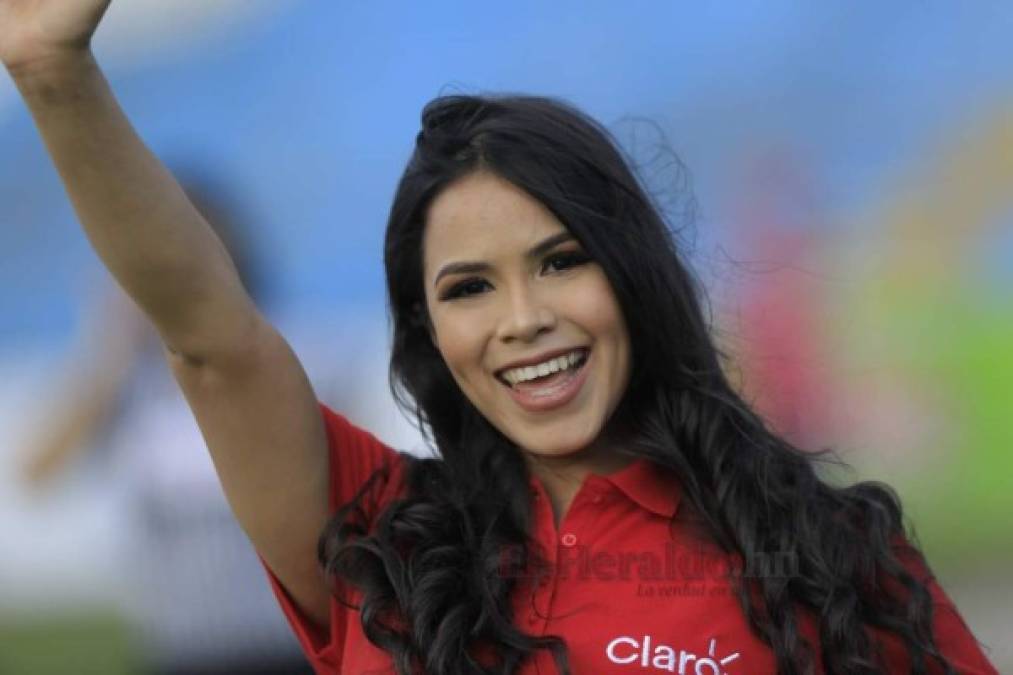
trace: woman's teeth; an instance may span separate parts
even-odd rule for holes
[[[585,358],[585,351],[579,349],[535,365],[506,370],[501,375],[502,379],[512,386],[539,378],[547,376],[553,373],[571,368],[578,364],[582,365]]]

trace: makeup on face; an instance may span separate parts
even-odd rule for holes
[[[438,349],[459,387],[477,409],[499,430],[529,454],[560,458],[588,448],[602,433],[627,388],[630,368],[630,343],[622,311],[602,269],[550,210],[518,187],[488,172],[466,175],[437,196],[428,210],[423,250],[427,304]]]

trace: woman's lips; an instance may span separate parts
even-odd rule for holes
[[[580,391],[587,377],[591,356],[588,352],[583,362],[578,368],[570,368],[534,381],[519,383],[513,386],[504,383],[514,401],[521,407],[530,412],[543,412],[564,406],[575,398]]]

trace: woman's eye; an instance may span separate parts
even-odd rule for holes
[[[579,251],[554,253],[545,258],[542,272],[563,272],[591,261],[590,257]],[[453,285],[441,298],[441,300],[452,300],[458,298],[466,298],[484,293],[491,285],[483,278],[470,278]]]
[[[566,270],[580,265],[589,262],[590,258],[585,253],[573,251],[575,252],[556,253],[550,256],[546,259],[544,267],[557,272]]]
[[[482,292],[487,284],[487,282],[481,279],[468,279],[453,286],[445,295],[443,299],[447,300],[462,297],[466,297],[478,294]]]

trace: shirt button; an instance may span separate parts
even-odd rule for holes
[[[572,533],[565,533],[560,540],[562,544],[567,547],[571,547],[575,545],[577,541],[576,535]]]

